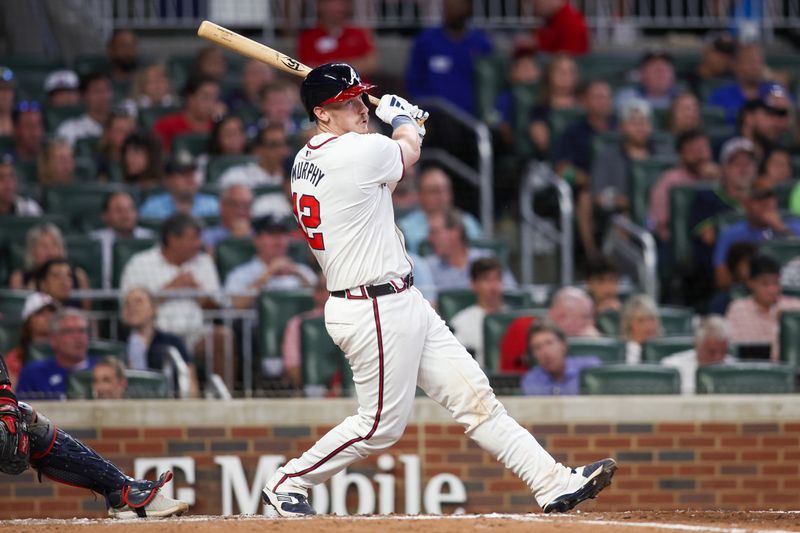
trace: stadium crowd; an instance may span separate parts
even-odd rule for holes
[[[545,161],[571,186],[576,206],[576,265],[582,281],[572,287],[549,287],[546,302],[533,302],[529,287],[519,286],[504,239],[486,240],[475,214],[456,206],[452,176],[436,163],[420,166],[394,193],[397,222],[413,258],[415,283],[502,390],[537,395],[581,393],[583,376],[608,366],[630,373],[630,390],[661,372],[678,384],[673,392],[694,393],[697,368],[759,358],[765,369],[800,363],[800,182],[800,127],[796,119],[797,71],[772,67],[761,45],[721,33],[707,34],[701,52],[688,62],[660,48],[625,57],[617,76],[592,69],[589,33],[580,13],[564,0],[536,1],[544,26],[517,39],[509,53],[496,50],[491,35],[469,25],[470,1],[446,0],[441,26],[421,30],[413,39],[405,82],[409,98],[441,97],[491,126],[495,142],[496,217],[516,221],[522,165],[532,159]],[[134,31],[115,29],[103,57],[33,76],[36,66],[0,66],[0,280],[0,345],[20,399],[67,398],[70,379],[90,380],[89,396],[112,399],[153,392],[133,390],[149,371],[159,379],[173,348],[189,370],[192,397],[207,388],[210,371],[223,375],[229,388],[241,392],[244,344],[253,344],[258,394],[347,394],[347,365],[324,338],[325,284],[293,218],[288,181],[294,152],[308,140],[312,127],[299,104],[298,85],[260,62],[231,57],[216,47],[203,47],[191,58],[142,58]],[[372,31],[351,25],[347,0],[318,0],[319,25],[299,33],[298,60],[313,66],[332,61],[349,61],[368,79],[382,73]],[[657,242],[662,292],[657,302],[643,293],[602,249],[612,216],[620,214],[649,230]],[[246,323],[209,319],[209,312],[254,312],[259,320]],[[488,105],[477,64],[483,61],[498,76]],[[532,97],[524,109],[520,93]]]

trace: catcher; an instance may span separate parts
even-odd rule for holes
[[[188,504],[182,501],[168,498],[160,492],[161,487],[172,479],[172,472],[166,471],[156,481],[136,480],[126,475],[115,465],[78,440],[58,428],[48,419],[23,402],[18,402],[11,389],[9,375],[4,360],[0,356],[0,472],[12,475],[22,474],[30,465],[37,471],[40,480],[43,475],[57,482],[88,489],[104,496],[110,517],[119,518],[154,517],[165,517],[182,514],[188,510]]]

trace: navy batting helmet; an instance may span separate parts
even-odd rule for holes
[[[312,122],[316,118],[313,111],[315,107],[337,102],[341,102],[359,95],[363,95],[366,104],[366,92],[376,86],[363,83],[355,69],[347,63],[328,63],[311,70],[303,82],[300,91],[301,100]]]

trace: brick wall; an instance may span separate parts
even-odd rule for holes
[[[674,508],[781,509],[800,508],[800,416],[797,421],[759,422],[683,422],[576,424],[540,424],[529,427],[544,446],[562,462],[579,465],[605,456],[617,457],[621,466],[613,486],[585,508],[599,510],[659,509]],[[132,474],[134,457],[193,457],[196,462],[196,503],[192,509],[193,514],[221,514],[221,472],[213,457],[230,454],[240,457],[250,486],[260,455],[296,456],[327,431],[331,425],[267,426],[219,426],[195,427],[112,427],[89,428],[73,426],[67,429]],[[467,490],[467,502],[461,506],[468,512],[529,512],[536,507],[525,486],[464,436],[461,427],[438,423],[409,426],[403,439],[386,453],[396,458],[401,454],[417,454],[421,458],[423,487],[433,475],[452,472],[464,482]],[[0,475],[0,518],[98,516],[104,512],[103,497],[46,480],[39,484],[33,471],[18,477]],[[399,461],[390,473],[396,477],[396,510],[404,509],[403,464]],[[350,468],[371,478],[379,470],[374,456]],[[177,488],[190,486],[179,472],[175,482]],[[355,508],[352,492],[347,494],[351,513]],[[446,505],[443,512],[452,512],[457,505]]]

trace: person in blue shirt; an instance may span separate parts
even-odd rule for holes
[[[445,0],[443,7],[443,22],[441,26],[422,31],[414,40],[406,74],[406,85],[412,99],[416,100],[427,97],[442,97],[469,114],[474,114],[475,102],[473,75],[473,63],[477,57],[490,54],[493,48],[488,35],[482,31],[468,27],[468,22],[471,16],[472,4],[471,0]]]
[[[209,194],[198,193],[199,186],[195,174],[197,166],[195,161],[190,154],[181,152],[170,160],[167,166],[167,175],[164,180],[167,192],[150,196],[140,208],[139,214],[142,219],[153,219],[162,220],[167,218],[176,212],[188,213],[197,218],[214,217],[219,216],[219,203],[217,198]]]
[[[544,396],[551,395],[578,395],[580,391],[580,375],[582,370],[586,368],[594,368],[602,365],[601,361],[595,356],[567,356],[567,339],[563,332],[556,326],[548,321],[536,321],[530,328],[528,334],[528,352],[537,365],[523,375],[521,382],[521,389],[523,394]]]
[[[96,362],[95,358],[88,356],[89,335],[87,318],[82,311],[72,308],[63,308],[52,318],[50,330],[50,343],[54,356],[45,360],[31,362],[25,365],[21,371],[16,391],[20,399],[66,399],[67,380],[72,372],[92,368]]]
[[[739,44],[734,59],[734,71],[736,80],[718,88],[709,95],[707,103],[709,106],[722,107],[726,113],[726,119],[729,124],[735,125],[737,116],[740,109],[747,101],[765,97],[777,87],[786,91],[777,84],[765,78],[766,64],[761,46],[755,43]]]

